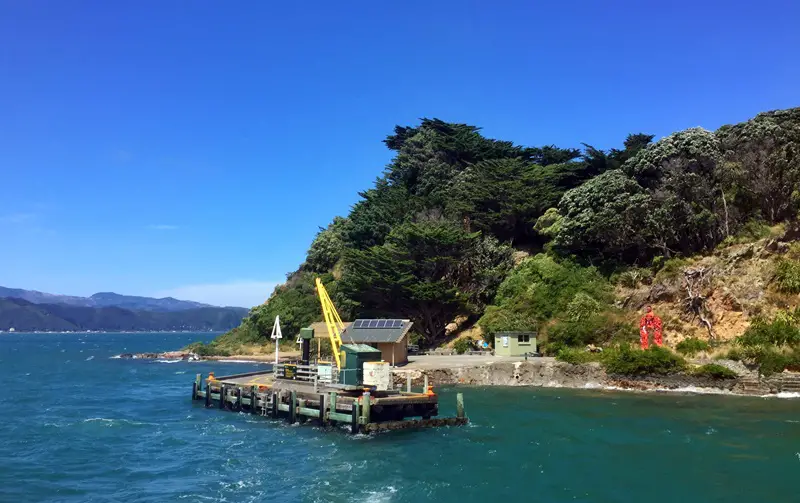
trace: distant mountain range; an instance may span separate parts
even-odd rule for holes
[[[86,307],[119,307],[135,310],[139,309],[153,311],[177,311],[205,307],[217,307],[206,304],[190,301],[183,301],[168,297],[159,299],[146,297],[121,295],[111,292],[104,292],[96,293],[89,297],[70,296],[46,293],[33,290],[14,289],[0,286],[0,297],[23,299],[34,304],[59,304]]]
[[[89,297],[83,297],[51,294],[37,291],[0,287],[0,330],[7,331],[12,328],[18,331],[163,331],[170,330],[207,331],[228,330],[238,325],[248,312],[247,308],[231,307],[218,307],[191,301],[184,301],[168,297],[159,299],[144,297],[122,295],[110,292],[97,293]]]

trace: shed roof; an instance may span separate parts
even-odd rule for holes
[[[396,343],[401,341],[404,336],[408,333],[414,323],[409,320],[402,320],[401,326],[389,328],[353,328],[354,322],[344,322],[345,329],[341,336],[344,343]],[[314,338],[328,338],[328,333],[325,322],[315,322],[309,326],[314,330]],[[360,326],[365,323],[357,323]]]
[[[380,353],[380,350],[364,344],[343,344],[341,348],[349,350],[355,353]]]
[[[309,327],[313,329],[315,338],[321,338],[328,339],[328,333],[326,324],[323,320],[319,322],[312,323]],[[353,322],[344,322],[345,328],[349,327]]]
[[[403,322],[397,324],[401,326],[392,326],[388,328],[364,328],[365,323],[360,323],[358,319],[354,323],[349,325],[342,334],[342,340],[347,343],[353,342],[356,343],[399,343],[407,334],[414,323],[409,320],[399,320]]]

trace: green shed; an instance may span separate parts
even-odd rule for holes
[[[537,332],[511,331],[509,332],[497,332],[495,335],[495,341],[494,348],[496,356],[522,356],[528,353],[537,353]]]
[[[365,362],[373,362],[382,360],[380,350],[364,344],[346,344],[341,346],[342,367],[340,370],[340,384],[351,385],[358,385],[362,383],[363,379],[363,367]]]

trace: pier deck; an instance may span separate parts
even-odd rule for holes
[[[270,370],[227,376],[203,378],[199,373],[193,384],[192,399],[204,401],[207,407],[216,406],[224,410],[245,411],[259,415],[285,419],[291,423],[312,419],[322,424],[348,424],[352,433],[414,428],[463,425],[469,421],[464,414],[462,394],[457,395],[457,417],[438,418],[438,396],[430,389],[419,392],[391,390],[377,390],[373,387],[313,382],[306,380],[277,378]]]

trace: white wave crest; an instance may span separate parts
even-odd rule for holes
[[[776,394],[771,394],[761,395],[761,397],[766,398],[780,398],[787,399],[800,398],[800,393],[796,392],[780,392]]]
[[[669,388],[656,388],[651,391],[666,392],[684,393],[701,394],[730,395],[735,394],[729,390],[718,388],[712,388],[692,386],[685,386],[687,387]]]

